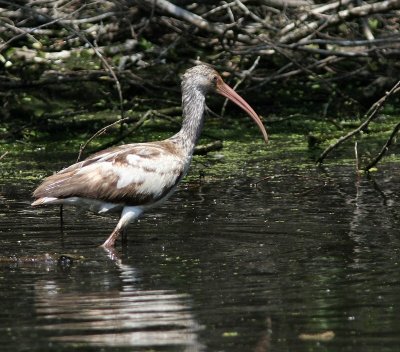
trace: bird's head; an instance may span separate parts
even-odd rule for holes
[[[257,114],[245,100],[230,87],[226,84],[216,70],[209,66],[204,64],[200,64],[189,69],[184,74],[182,80],[182,87],[188,87],[200,90],[205,95],[210,92],[215,92],[227,98],[243,109],[253,120],[257,124],[263,135],[265,142],[268,142],[268,135],[259,116]]]
[[[222,80],[219,74],[210,66],[204,64],[200,64],[189,69],[184,73],[182,80],[182,86],[190,86],[194,89],[198,89],[205,95],[210,92],[216,91],[217,85],[219,80],[223,81]]]

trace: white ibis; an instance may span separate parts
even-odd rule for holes
[[[201,132],[204,118],[205,102],[205,97],[208,92],[216,92],[229,99],[243,109],[254,121],[261,131],[266,142],[268,141],[267,133],[259,117],[246,101],[224,82],[218,73],[212,68],[203,64],[188,69],[183,76],[181,85],[182,91],[183,122],[180,131],[170,138],[162,141],[128,144],[110,148],[95,154],[80,162],[74,164],[47,178],[43,182],[33,193],[35,200],[33,206],[48,204],[69,205],[77,205],[98,213],[121,212],[118,224],[102,246],[109,249],[114,246],[117,239],[131,221],[136,219],[144,212],[162,203],[174,192],[178,184],[187,173],[192,157],[194,149]]]

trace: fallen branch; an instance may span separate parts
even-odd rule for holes
[[[340,11],[330,16],[324,21],[319,20],[307,23],[303,26],[293,30],[279,39],[279,43],[290,43],[301,39],[311,34],[317,30],[321,25],[330,26],[339,23],[348,19],[352,17],[361,17],[370,15],[376,13],[381,13],[400,8],[400,0],[385,0],[387,1],[376,2],[378,3],[367,4]]]
[[[199,145],[195,147],[194,154],[197,155],[205,155],[209,153],[209,152],[221,150],[223,148],[223,144],[221,140],[219,140],[206,144]]]
[[[345,6],[352,2],[354,0],[342,0],[322,5],[314,8],[301,15],[299,19],[290,23],[283,28],[280,32],[281,36],[291,31],[295,28],[299,26],[299,24],[305,22],[309,17],[313,15],[316,16],[320,15],[325,12],[328,11],[336,9],[341,6]]]
[[[393,141],[396,135],[400,129],[400,123],[398,123],[393,130],[390,136],[378,154],[364,169],[364,170],[368,172],[371,169],[376,166],[378,162],[379,162],[389,149],[389,148]]]
[[[182,8],[173,4],[166,0],[156,0],[158,1],[150,0],[143,0],[139,1],[150,7],[156,6],[160,10],[165,12],[177,18],[187,22],[201,29],[220,35],[224,34],[225,30],[225,26],[219,25],[215,25],[205,20],[200,16]]]
[[[390,91],[386,92],[386,94],[376,102],[372,106],[368,111],[365,116],[366,116],[366,120],[358,127],[344,136],[340,138],[333,144],[332,144],[327,148],[322,153],[317,160],[317,164],[321,164],[328,154],[333,150],[353,136],[367,128],[370,122],[374,120],[377,116],[377,114],[380,110],[389,97],[396,93],[400,90],[400,81],[398,81],[392,88]]]
[[[394,45],[400,43],[400,39],[398,35],[394,36],[389,36],[382,38],[370,40],[358,40],[346,39],[342,40],[334,39],[313,39],[305,41],[298,42],[283,46],[285,48],[293,49],[299,47],[303,46],[318,45],[318,46],[325,45],[329,45],[345,47],[366,47],[379,46],[383,44],[392,44]]]
[[[96,81],[113,81],[103,70],[82,70],[80,71],[72,71],[64,73],[56,71],[46,71],[39,80],[28,81],[18,78],[6,76],[0,76],[0,88],[5,89],[13,89],[34,88],[46,86],[55,84],[58,85],[61,83],[81,82]]]
[[[82,55],[86,55],[93,56],[95,53],[95,49],[83,47],[75,48],[68,50],[63,50],[52,52],[45,52],[43,53],[39,50],[23,47],[21,48],[15,48],[8,57],[9,61],[22,60],[27,63],[50,63],[53,61],[63,60],[64,61],[74,56],[78,57]],[[97,47],[98,52],[101,54],[114,55],[126,52],[132,52],[135,48],[138,42],[133,39],[129,39],[122,43],[107,46]]]

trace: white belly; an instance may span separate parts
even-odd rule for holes
[[[124,206],[123,204],[118,204],[106,202],[98,200],[91,199],[79,197],[73,197],[65,198],[61,199],[52,197],[44,197],[39,200],[41,204],[51,204],[68,205],[72,205],[76,206],[81,207],[90,211],[101,214],[106,213],[113,212],[117,212],[121,211]],[[39,205],[38,203],[33,205]]]

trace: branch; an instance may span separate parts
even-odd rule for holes
[[[165,115],[169,114],[173,114],[181,111],[181,107],[172,106],[174,107],[165,108],[158,110],[149,110],[137,121],[127,130],[122,134],[113,140],[95,149],[92,153],[111,147],[119,143],[129,136],[135,131],[142,126],[145,121],[154,116],[161,116],[165,117]],[[101,129],[94,134],[85,144],[82,149],[86,147],[89,142],[106,131],[109,128],[119,123],[122,123],[130,119],[129,118],[125,118],[117,121]],[[78,158],[82,157],[81,156],[82,152],[80,151]]]
[[[317,164],[321,164],[328,154],[334,149],[353,136],[362,131],[366,129],[371,121],[377,117],[377,114],[388,98],[392,95],[396,93],[400,90],[400,81],[398,81],[391,89],[390,91],[386,92],[386,94],[376,102],[371,107],[366,114],[366,120],[357,128],[345,135],[340,138],[333,144],[332,144],[327,148],[322,153],[317,160]]]
[[[177,6],[166,0],[141,0],[141,2],[151,7],[155,6],[159,9],[177,18],[185,21],[201,29],[220,35],[224,34],[225,30],[225,26],[219,25],[215,25],[205,20],[200,16]]]
[[[303,26],[296,29],[281,37],[279,41],[281,43],[288,43],[296,41],[301,39],[311,34],[318,29],[318,27],[322,24],[330,26],[339,23],[352,17],[361,17],[376,13],[388,12],[388,11],[400,8],[400,0],[385,0],[387,1],[376,2],[378,3],[367,4],[349,9],[343,10],[331,15],[323,22],[319,21],[315,21],[307,23]]]
[[[383,147],[382,148],[378,155],[363,169],[367,172],[375,166],[382,158],[385,155],[393,141],[396,135],[400,129],[400,123],[398,123],[393,130],[390,136]]]
[[[223,144],[221,140],[216,140],[218,141],[210,142],[211,143],[196,146],[194,152],[195,155],[205,155],[209,153],[209,152],[221,150],[223,148]]]
[[[113,81],[109,76],[107,76],[103,70],[79,71],[74,71],[68,72],[64,74],[50,70],[45,72],[39,80],[33,81],[27,81],[23,79],[17,78],[13,78],[6,76],[0,75],[0,89],[19,89],[41,87],[54,84],[59,85],[61,81],[64,83],[71,82],[100,81]]]
[[[99,51],[96,44],[89,41],[83,33],[77,30],[67,23],[66,23],[64,18],[58,18],[54,19],[53,17],[46,14],[42,11],[38,11],[33,8],[29,6],[14,4],[8,1],[4,0],[0,0],[0,3],[2,3],[22,9],[27,11],[34,15],[42,17],[51,22],[51,24],[56,23],[60,24],[61,26],[78,37],[89,46],[93,49],[96,55],[100,60],[113,79],[114,80],[119,98],[120,111],[121,119],[123,119],[124,112],[123,107],[123,96],[120,82],[117,77],[112,67],[104,57]],[[5,48],[5,45],[8,45],[10,41],[9,41],[3,45],[0,50]],[[73,11],[78,12],[79,10]],[[40,28],[41,26],[37,27]]]
[[[290,23],[283,28],[280,32],[281,36],[289,32],[295,28],[299,26],[300,23],[306,21],[311,15],[318,16],[327,11],[329,11],[337,8],[341,6],[344,6],[352,2],[354,0],[342,0],[334,2],[322,5],[323,6],[316,7],[305,13],[301,15],[299,19],[296,19],[296,21]]]
[[[287,7],[292,7],[296,8],[304,6],[309,6],[313,4],[315,2],[308,0],[263,0],[262,2],[263,4],[282,9],[284,9]]]
[[[255,60],[252,66],[247,70],[243,71],[241,77],[236,83],[233,87],[234,90],[236,90],[240,84],[242,84],[245,79],[250,76],[259,63],[260,57],[259,55]],[[229,100],[227,99],[225,99],[224,103],[221,110],[221,116],[224,116],[226,107]]]
[[[117,124],[121,123],[121,124],[125,121],[129,119],[130,118],[122,118],[124,119],[120,119],[104,127],[99,130],[88,139],[85,143],[81,145],[76,162],[79,162],[80,159],[84,150],[91,141],[98,136],[105,133],[108,129]]]
[[[7,151],[0,156],[0,160],[4,158],[9,152]]]
[[[313,39],[305,41],[305,40],[287,45],[283,46],[283,47],[291,49],[303,46],[318,45],[329,45],[345,47],[374,46],[379,46],[383,44],[395,44],[400,42],[400,39],[398,35],[394,35],[392,36],[388,36],[381,38],[370,40],[363,40],[341,39]]]

